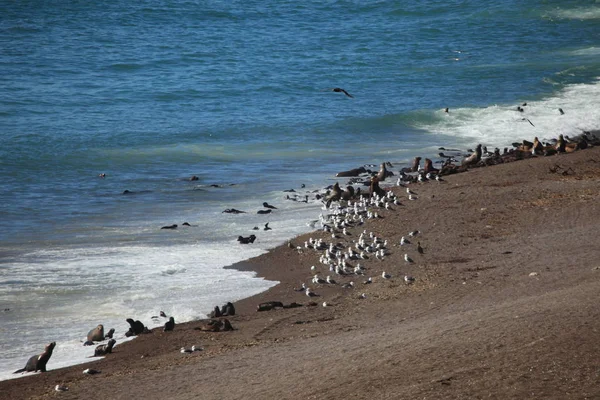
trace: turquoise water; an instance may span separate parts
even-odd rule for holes
[[[0,1],[0,249],[0,309],[11,308],[0,316],[0,363],[8,372],[16,369],[47,342],[64,338],[57,348],[54,367],[83,359],[60,348],[79,349],[78,340],[99,322],[120,328],[127,316],[147,317],[164,308],[178,320],[200,318],[221,300],[243,297],[269,287],[272,283],[220,269],[225,265],[256,255],[310,228],[307,223],[319,214],[320,202],[285,202],[283,189],[316,190],[334,182],[335,171],[388,161],[400,166],[416,155],[435,155],[439,146],[468,148],[478,143],[502,148],[516,140],[568,135],[600,127],[598,100],[600,93],[600,4],[584,1],[481,2],[448,0],[414,2],[382,1],[367,3],[356,1],[298,2],[276,1],[137,1],[18,1]],[[235,237],[249,234],[252,227],[269,221],[274,230],[260,234],[255,247],[236,247]],[[265,200],[281,208],[267,220],[253,214]],[[193,229],[164,232],[158,227],[188,221]],[[232,216],[220,212],[232,207],[249,211],[248,215]],[[334,87],[344,87],[354,98],[330,91]],[[525,115],[513,111],[527,101]],[[535,123],[534,128],[521,118],[526,117]]]

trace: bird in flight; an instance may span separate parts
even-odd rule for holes
[[[329,89],[334,92],[343,93],[347,96],[351,98],[355,97],[353,96],[347,92],[347,91],[342,88],[340,88],[336,87],[336,88]]]

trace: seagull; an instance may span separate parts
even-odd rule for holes
[[[196,347],[194,344],[191,348],[192,352],[201,351],[204,349],[200,347]]]
[[[351,98],[355,97],[353,96],[347,92],[347,91],[342,88],[336,87],[337,88],[328,89],[334,92],[340,93],[344,93],[347,96]]]
[[[100,371],[93,369],[89,368],[83,371],[84,374],[92,375],[100,373]]]
[[[424,254],[424,250],[420,244],[420,242],[417,242],[418,246],[417,245],[417,250],[419,254]]]
[[[318,284],[322,284],[326,283],[326,280],[324,280],[317,275],[319,274],[315,274],[313,278],[313,283]]]
[[[386,273],[384,270],[382,273],[382,278],[386,279],[390,279],[391,277],[391,275]]]
[[[305,284],[306,283],[302,283],[301,287],[299,288],[294,288],[294,291],[299,291],[297,292],[306,291],[307,288]]]
[[[411,237],[414,237],[418,235],[421,232],[418,230],[416,230],[409,233],[410,238]]]
[[[410,284],[414,283],[415,279],[414,277],[407,275],[405,275],[404,278],[404,280],[406,284]]]
[[[408,255],[408,254],[405,253],[404,258],[405,261],[409,263],[413,263],[412,257],[411,259]]]
[[[372,278],[370,277],[365,281],[364,280],[363,284],[371,284],[372,282]]]
[[[55,391],[67,391],[69,390],[68,387],[59,384],[55,386]]]
[[[403,236],[401,238],[400,245],[410,244],[410,241],[408,240]]]
[[[435,180],[438,182],[444,182],[444,180],[440,175],[436,175]]]
[[[192,353],[193,350],[189,349],[184,348],[186,347],[181,347],[180,352],[183,354],[188,353]]]
[[[329,276],[326,277],[326,282],[329,284],[335,284],[333,285],[337,284],[337,282]]]
[[[408,199],[412,201],[413,200],[417,200],[417,197],[415,197],[412,195],[410,193]]]
[[[364,293],[362,293],[359,297],[359,299],[365,299],[366,298],[366,294]]]
[[[409,189],[411,188],[409,188],[407,186],[406,190],[407,194],[411,195],[412,194],[417,194]]]
[[[318,297],[318,295],[310,290],[310,288],[306,288],[305,294],[309,297]]]
[[[353,288],[354,287],[354,283],[352,282],[348,282],[350,283],[347,283],[343,285],[342,284],[342,288],[347,289]]]

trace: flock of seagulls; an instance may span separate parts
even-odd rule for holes
[[[347,200],[340,200],[323,208],[327,213],[321,213],[318,222],[324,237],[318,238],[310,238],[304,242],[304,246],[297,246],[296,250],[300,253],[311,251],[319,255],[319,264],[310,266],[310,274],[312,278],[308,284],[303,282],[300,287],[293,289],[304,293],[308,298],[322,297],[320,289],[329,286],[338,286],[344,289],[354,289],[358,287],[355,282],[360,276],[367,279],[361,279],[363,286],[378,282],[376,277],[370,276],[377,267],[377,261],[381,261],[401,247],[405,250],[403,258],[406,266],[413,266],[417,263],[410,253],[412,248],[422,257],[425,253],[420,241],[413,246],[411,240],[422,233],[417,229],[409,231],[397,243],[364,229],[366,221],[381,218],[381,210],[393,211],[390,205],[401,205],[403,200],[390,189],[383,195],[374,194],[370,197],[359,197]],[[416,278],[408,274],[396,273],[407,286],[416,283]],[[406,193],[408,200],[418,200],[417,193],[407,186]],[[381,271],[381,281],[393,279],[395,275],[390,271]],[[363,292],[358,295],[357,299],[367,299],[367,294]],[[400,179],[396,185],[405,186],[405,182]],[[356,230],[363,228],[358,237]],[[427,179],[436,179],[431,174]],[[331,305],[324,301],[323,306]],[[340,282],[332,278],[336,277]]]

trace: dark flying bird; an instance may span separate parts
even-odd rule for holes
[[[351,98],[353,98],[354,97],[345,90],[341,88],[336,87],[336,88],[329,89],[334,92],[343,93],[347,96]]]

